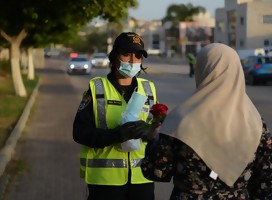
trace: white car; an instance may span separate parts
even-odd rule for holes
[[[108,54],[106,53],[94,53],[91,57],[91,63],[93,67],[109,67],[109,64],[110,62],[108,58]]]
[[[161,54],[160,49],[148,48],[147,51],[148,55],[160,55]]]
[[[79,56],[77,57],[71,57],[69,60],[67,69],[67,73],[70,74],[91,74],[92,66],[90,61],[88,57],[83,56]]]

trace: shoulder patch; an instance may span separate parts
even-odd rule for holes
[[[78,111],[79,112],[86,108],[88,104],[89,104],[91,100],[91,96],[89,95],[85,95],[82,100],[79,106]]]

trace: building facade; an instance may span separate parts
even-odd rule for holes
[[[196,54],[202,47],[212,42],[213,42],[213,32],[215,24],[215,18],[210,15],[211,14],[207,12],[205,13],[200,13],[197,15],[193,16],[193,21],[191,22],[179,22],[179,43],[181,47],[181,51],[184,56],[188,52]]]
[[[237,50],[252,49],[270,47],[272,46],[272,0],[225,0],[225,7],[217,9],[215,14],[216,22],[216,26],[214,32],[214,41],[226,44],[232,47]]]
[[[149,21],[137,20],[136,27],[133,27],[135,31],[140,34],[145,42],[145,46],[149,54],[159,54],[164,55],[169,57],[178,54],[185,55],[187,51],[192,51],[195,53],[203,46],[209,43],[213,42],[213,31],[215,24],[215,20],[210,13],[206,12],[207,13],[200,13],[194,16],[193,17],[193,21],[182,21],[174,25],[170,21],[163,23],[159,20]]]

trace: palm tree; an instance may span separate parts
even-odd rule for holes
[[[179,37],[179,29],[178,25],[180,21],[193,21],[193,16],[197,14],[202,12],[206,12],[206,8],[199,6],[194,6],[190,3],[186,4],[172,4],[168,7],[166,15],[162,20],[164,25],[166,23],[171,24],[167,30],[166,29],[166,34],[167,48],[172,50],[177,51],[178,47],[177,45],[178,43],[177,41]]]
[[[199,13],[204,12],[206,12],[206,10],[204,7],[198,6],[195,7],[190,3],[186,4],[182,4],[176,5],[178,4],[173,4],[168,7],[166,16],[163,18],[163,22],[170,21],[174,24],[178,23],[180,21],[193,21],[192,16]]]

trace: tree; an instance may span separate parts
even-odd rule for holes
[[[115,0],[76,0],[78,1],[70,0],[45,0],[41,1],[33,0],[26,0],[22,1],[14,0],[9,0],[0,4],[0,33],[10,45],[10,54],[12,77],[15,90],[15,94],[22,97],[27,95],[22,79],[19,62],[20,56],[20,47],[23,40],[28,36],[35,40],[37,45],[41,40],[36,38],[38,38],[46,35],[46,41],[54,41],[57,39],[63,39],[63,33],[67,33],[78,28],[83,26],[92,19],[99,16],[110,21],[117,21],[127,15],[127,8],[137,6],[137,0],[119,0],[117,4]]]
[[[16,94],[17,95],[24,97],[27,95],[25,87],[23,83],[22,77],[21,74],[19,61],[20,55],[20,44],[27,34],[24,29],[16,36],[11,36],[7,35],[4,31],[1,31],[1,35],[10,43],[10,56],[11,70],[13,83]]]
[[[75,28],[70,30],[61,32],[61,35],[60,33],[55,31],[55,32],[49,30],[47,26],[36,25],[35,29],[33,29],[28,32],[27,36],[23,41],[21,46],[22,46],[24,51],[26,52],[28,64],[27,78],[30,80],[34,80],[35,76],[34,64],[33,59],[33,49],[36,48],[45,47],[49,45],[47,44],[54,43],[61,43],[63,42],[74,35],[76,35],[78,29]],[[36,23],[39,24],[41,23]]]
[[[193,21],[192,16],[201,12],[205,12],[207,10],[203,7],[199,6],[195,6],[195,7],[190,3],[187,4],[178,4],[180,5],[174,4],[170,5],[167,9],[167,11],[166,15],[163,19],[163,22],[170,21],[174,24],[176,24],[181,21]]]
[[[178,50],[177,43],[178,45],[177,38],[179,38],[179,29],[178,25],[180,21],[193,21],[193,16],[201,12],[205,12],[206,11],[204,7],[198,6],[194,6],[190,3],[186,4],[174,4],[170,5],[167,9],[166,15],[162,20],[164,24],[168,22],[168,28],[166,31],[166,36],[168,39],[168,43],[166,44],[167,48],[173,50]]]

